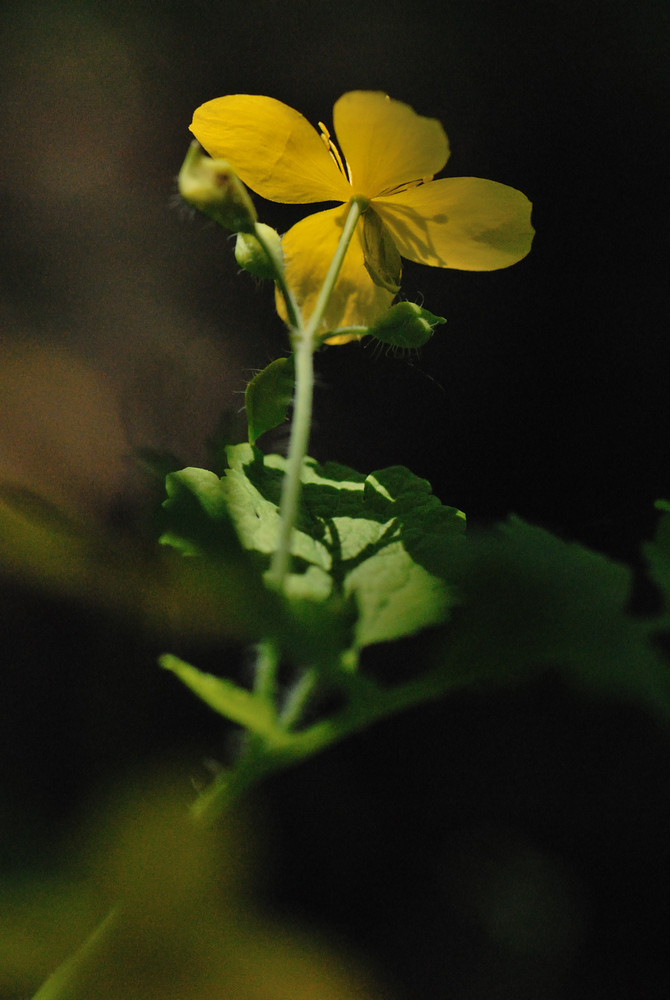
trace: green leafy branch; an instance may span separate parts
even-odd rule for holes
[[[334,462],[323,466],[307,458],[303,464],[301,500],[291,544],[292,565],[282,595],[284,614],[277,629],[269,620],[265,631],[257,636],[261,646],[255,691],[244,690],[226,678],[200,672],[195,666],[167,653],[160,661],[214,710],[246,729],[250,737],[233,773],[223,776],[214,797],[222,802],[239,790],[241,773],[244,786],[276,768],[309,755],[381,717],[422,699],[438,696],[452,681],[440,672],[388,691],[359,672],[360,651],[370,644],[390,641],[446,620],[456,597],[451,587],[421,562],[431,562],[420,542],[432,528],[433,555],[438,538],[445,552],[463,542],[464,516],[439,502],[426,482],[399,467],[364,476]],[[237,554],[240,545],[257,573],[267,578],[280,527],[278,503],[286,460],[245,444],[227,448],[229,467],[221,478],[205,470],[188,469],[169,475],[163,543],[181,551],[188,558],[223,558],[229,545]],[[328,718],[305,724],[305,717],[328,690],[344,698],[344,706]],[[293,687],[280,699],[272,676],[281,660],[292,664],[298,673]]]
[[[237,795],[269,773],[311,755],[387,715],[469,685],[516,683],[542,671],[559,670],[568,682],[600,694],[636,701],[666,719],[670,713],[670,673],[655,638],[670,626],[670,611],[645,619],[633,618],[627,609],[632,586],[631,571],[613,561],[514,518],[494,529],[465,537],[463,514],[440,503],[426,482],[398,466],[365,476],[338,464],[304,460],[301,500],[291,551],[293,564],[285,585],[282,624],[257,636],[273,676],[280,661],[293,663],[297,680],[280,698],[273,679],[249,691],[168,654],[160,661],[215,711],[249,731],[241,758],[217,779],[194,808],[200,815],[214,815]],[[246,444],[227,448],[229,466],[222,478],[203,470],[185,470],[170,477],[165,542],[205,558],[213,529],[219,546],[232,530],[259,576],[267,575],[278,526],[278,501],[285,460]],[[410,680],[388,685],[369,678],[360,659],[365,647],[414,634],[427,627],[433,628],[429,658]],[[670,604],[670,511],[664,511],[656,541],[645,547],[651,574]],[[338,707],[324,717],[318,706],[325,691],[338,695]]]

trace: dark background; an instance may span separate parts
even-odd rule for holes
[[[405,266],[404,292],[448,320],[418,356],[397,357],[356,344],[319,353],[313,454],[367,471],[400,462],[431,481],[440,498],[465,510],[475,525],[513,512],[635,565],[640,542],[654,531],[653,500],[670,494],[666,350],[668,7],[662,0],[538,4],[500,0],[289,2],[82,3],[4,4],[0,99],[4,133],[2,199],[0,473],[5,481],[33,489],[84,522],[137,526],[154,499],[132,456],[137,447],[172,452],[186,465],[207,462],[206,441],[236,417],[249,373],[283,353],[286,344],[267,289],[238,274],[226,236],[176,205],[174,180],[187,146],[192,111],[206,99],[233,92],[267,93],[326,123],[334,100],[349,88],[381,89],[444,123],[453,150],[446,173],[487,177],[519,188],[533,200],[536,238],[530,257],[507,271],[472,274]],[[634,708],[580,700],[552,678],[515,694],[470,695],[393,720],[271,783],[261,793],[273,848],[266,888],[274,903],[358,943],[390,977],[400,997],[598,998],[667,996],[668,737]],[[2,846],[8,868],[38,869],[91,792],[130,768],[170,756],[188,775],[227,750],[219,723],[155,668],[156,642],[133,636],[122,622],[14,587],[2,591]],[[259,204],[261,219],[285,230],[303,211]],[[231,648],[224,661],[243,674],[243,656]]]

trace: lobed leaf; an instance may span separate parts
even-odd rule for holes
[[[357,648],[409,634],[446,619],[455,595],[437,570],[463,532],[464,516],[457,510],[443,506],[431,492],[429,484],[399,466],[366,476],[333,462],[323,466],[308,458],[304,464],[301,510],[293,541],[294,571],[288,580],[287,593],[293,597],[321,601],[333,595],[356,602],[359,611],[353,643]],[[268,558],[274,550],[279,528],[278,499],[286,460],[276,455],[264,455],[246,444],[227,448],[230,467],[222,481],[223,495],[244,547]]]
[[[631,571],[613,560],[514,517],[492,531],[469,536],[467,544],[452,560],[453,583],[463,600],[452,622],[440,657],[444,670],[478,679],[512,681],[547,668],[558,670],[571,682],[590,691],[640,703],[667,719],[670,712],[670,670],[651,640],[658,624],[653,621],[632,618],[627,609],[631,586]]]

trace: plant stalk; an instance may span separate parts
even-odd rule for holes
[[[311,424],[314,379],[313,354],[318,342],[316,333],[321,323],[358,221],[366,205],[365,201],[352,199],[342,233],[312,314],[306,324],[301,321],[290,330],[295,354],[295,385],[291,431],[286,470],[283,480],[279,511],[280,517],[280,530],[277,546],[273,555],[267,579],[271,586],[281,592],[290,569],[293,531],[297,520],[301,488],[301,476],[304,460],[307,454]],[[285,295],[288,311],[291,316],[288,301]]]

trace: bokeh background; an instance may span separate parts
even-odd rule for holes
[[[269,94],[326,123],[334,100],[349,88],[381,89],[444,122],[452,147],[448,173],[487,177],[518,187],[532,199],[537,237],[530,257],[509,270],[483,275],[406,266],[404,292],[448,320],[418,356],[398,357],[355,344],[320,352],[313,453],[366,471],[401,462],[431,481],[442,500],[465,510],[476,525],[515,513],[637,566],[640,542],[654,531],[653,500],[670,495],[667,372],[667,140],[669,8],[662,0],[534,3],[505,0],[339,0],[51,2],[3,4],[0,112],[4,124],[0,317],[0,479],[53,501],[75,520],[133,531],[151,516],[157,495],[136,455],[147,448],[199,466],[223,432],[242,438],[241,394],[250,374],[286,350],[269,292],[238,273],[226,235],[181,208],[174,191],[193,109],[208,98],[236,92]],[[267,895],[272,904],[358,945],[388,976],[398,997],[598,999],[667,997],[668,736],[633,708],[583,701],[549,679],[517,694],[471,695],[397,719],[274,781],[259,794],[268,828]],[[156,640],[137,636],[112,616],[13,585],[2,590],[0,845],[7,870],[40,871],[73,828],[90,794],[126,771],[168,758],[194,777],[208,757],[225,759],[228,738],[218,723],[155,667]],[[258,202],[262,220],[285,230],[301,211]],[[245,673],[244,655],[226,650],[232,672]]]

